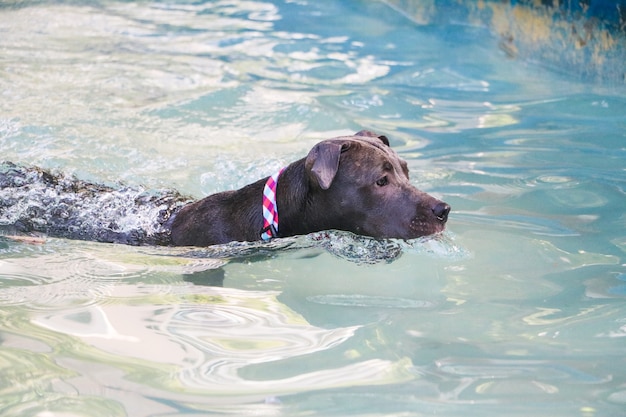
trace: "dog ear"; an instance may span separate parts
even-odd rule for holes
[[[380,135],[374,132],[366,130],[361,130],[354,135],[357,136],[361,136],[377,138],[381,140],[386,146],[390,146],[390,144],[388,138],[384,135]]]
[[[309,153],[306,158],[305,167],[310,176],[314,179],[323,190],[327,190],[330,186],[337,172],[339,165],[340,156],[343,149],[347,148],[347,144],[334,141],[325,141],[317,144]]]

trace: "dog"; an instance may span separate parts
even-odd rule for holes
[[[292,163],[273,175],[233,191],[220,192],[194,202],[172,190],[151,193],[143,189],[124,188],[120,190],[67,177],[56,176],[47,171],[10,166],[0,173],[0,226],[19,234],[38,232],[60,237],[137,245],[145,244],[201,247],[239,241],[259,241],[335,229],[380,239],[411,239],[444,231],[450,210],[450,205],[417,189],[410,183],[407,163],[392,150],[386,136],[367,131],[360,131],[354,135],[338,137],[322,141],[313,147],[306,157]]]

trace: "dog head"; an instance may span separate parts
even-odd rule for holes
[[[318,215],[323,217],[329,228],[350,231],[354,233],[379,238],[393,238],[410,239],[439,232],[444,229],[450,209],[449,205],[417,189],[410,183],[407,163],[403,160],[390,148],[388,138],[368,131],[362,131],[352,136],[340,137],[320,142],[309,153],[305,161],[305,169],[309,178],[312,193],[317,195],[315,200],[323,202],[318,207]]]

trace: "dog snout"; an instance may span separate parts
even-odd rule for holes
[[[443,202],[439,202],[432,207],[432,211],[436,218],[443,223],[447,222],[449,211],[450,213],[451,208],[449,205]]]

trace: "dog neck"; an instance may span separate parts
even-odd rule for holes
[[[288,165],[282,173],[277,185],[276,198],[278,207],[280,208],[280,232],[274,237],[282,237],[298,235],[303,235],[324,229],[326,225],[321,223],[319,217],[319,211],[324,209],[319,207],[315,203],[315,199],[310,198],[311,189],[310,180],[305,167],[305,157]]]

